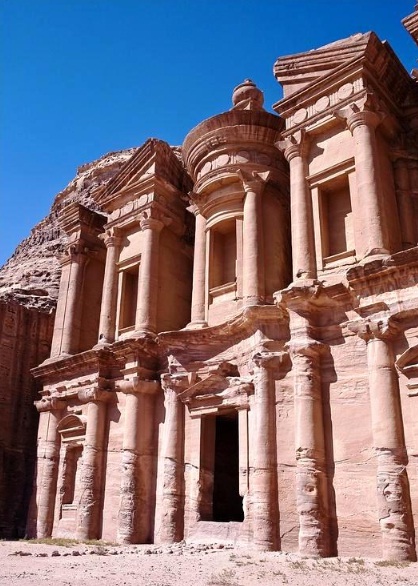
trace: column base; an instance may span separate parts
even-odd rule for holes
[[[73,356],[73,354],[67,353],[62,353],[57,356],[55,356],[48,358],[43,362],[38,366],[41,366],[47,365],[61,360],[69,358]]]
[[[107,341],[109,340],[101,340],[91,349],[95,350],[99,350],[102,349],[107,348],[112,345],[113,342]]]
[[[129,338],[144,338],[148,337],[155,338],[157,337],[157,333],[153,330],[146,328],[138,328],[140,329],[135,329],[129,336]]]
[[[208,327],[208,323],[204,320],[195,320],[197,321],[192,321],[185,326],[184,330],[196,329],[200,329]]]
[[[264,305],[266,304],[265,298],[263,297],[243,297],[243,307],[250,307]]]
[[[376,260],[390,256],[390,251],[384,248],[373,248],[365,252],[363,260],[364,262],[368,262],[372,260]]]

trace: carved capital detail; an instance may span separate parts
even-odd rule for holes
[[[370,93],[366,93],[362,98],[343,108],[335,110],[334,113],[335,117],[345,121],[349,130],[352,134],[357,127],[362,126],[367,126],[375,128],[382,122],[386,115],[381,109],[378,101],[374,94]]]
[[[91,388],[89,389],[82,389],[77,392],[77,397],[80,403],[85,403],[103,401],[108,401],[112,397],[112,393],[108,391],[104,391],[97,388]]]
[[[116,390],[124,393],[125,394],[154,394],[158,391],[160,387],[160,383],[155,380],[145,380],[135,376],[133,378],[129,379],[122,380],[115,383]]]
[[[55,411],[60,411],[66,407],[66,402],[56,397],[50,397],[42,397],[42,399],[34,402],[36,408],[38,412]]]
[[[172,219],[166,216],[159,210],[152,207],[142,212],[139,216],[139,221],[141,230],[144,231],[150,229],[159,232],[163,229],[164,226],[168,226],[172,223]]]
[[[313,359],[317,358],[328,349],[327,345],[319,341],[315,340],[311,338],[304,337],[304,338],[292,340],[290,343],[286,344],[286,349],[287,349],[292,360],[293,361],[299,357],[304,357],[308,358]]]
[[[74,263],[81,265],[85,263],[88,257],[88,253],[91,251],[86,247],[83,240],[79,240],[70,242],[65,250],[58,258],[59,263],[63,266],[67,264]]]
[[[371,319],[367,318],[360,320],[356,320],[346,323],[349,330],[357,335],[368,343],[370,340],[377,339],[385,340],[387,341],[399,334],[400,329],[390,318]]]
[[[178,399],[178,395],[187,389],[191,385],[189,378],[187,374],[174,374],[166,373],[161,375],[161,386],[164,392],[166,400],[171,401],[169,400],[175,401]]]
[[[270,171],[263,172],[259,172],[253,171],[250,173],[242,169],[237,169],[236,173],[242,182],[245,193],[247,194],[251,192],[258,194],[261,194],[265,187],[268,181],[271,174]]]
[[[102,234],[99,235],[99,237],[104,243],[107,248],[120,246],[122,243],[122,233],[120,229],[116,227],[111,227],[113,228],[108,229]]]
[[[302,129],[295,132],[291,135],[287,137],[283,140],[275,143],[276,148],[277,148],[283,152],[286,159],[289,162],[296,157],[303,157],[306,153],[309,144],[307,132],[303,129]]]
[[[280,370],[285,367],[289,357],[287,352],[278,352],[264,351],[262,350],[253,355],[251,362],[251,369],[253,372],[257,370],[262,368],[267,369],[273,371],[274,378],[279,378]]]

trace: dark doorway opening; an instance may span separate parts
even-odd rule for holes
[[[244,517],[242,502],[243,500],[239,493],[239,447],[238,424],[238,414],[236,410],[230,413],[216,417],[216,425],[214,459],[213,500],[213,521],[223,522],[236,521],[243,521]]]

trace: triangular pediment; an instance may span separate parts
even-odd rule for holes
[[[382,43],[372,31],[367,33],[358,33],[349,37],[306,52],[278,58],[274,66],[274,74],[277,80],[282,84],[285,98],[301,90],[346,64],[357,60],[373,50],[374,45]]]
[[[130,160],[126,162],[119,172],[102,190],[95,198],[98,205],[103,209],[107,211],[111,210],[121,195],[138,192],[143,184],[149,184],[153,179],[167,182],[180,191],[190,189],[187,183],[188,177],[182,163],[172,147],[162,140],[150,138],[136,152]]]

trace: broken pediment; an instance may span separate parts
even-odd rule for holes
[[[349,37],[303,53],[278,58],[274,65],[273,71],[277,80],[283,87],[285,98],[301,90],[345,64],[356,60],[370,52],[370,46],[380,42],[375,33],[369,32],[364,34],[359,33]]]
[[[280,114],[285,103],[296,94],[300,94],[309,88],[318,91],[332,85],[335,75],[339,78],[342,74],[346,76],[360,68],[369,71],[368,80],[372,85],[384,86],[387,93],[399,104],[404,102],[412,89],[410,76],[397,57],[387,41],[381,41],[374,32],[356,34],[347,38],[310,51],[290,56],[281,57],[275,62],[273,70],[277,81],[283,86],[284,98],[274,105],[274,109]],[[316,105],[321,109],[322,103]]]
[[[179,398],[188,406],[191,416],[200,416],[204,414],[216,413],[220,410],[230,409],[249,408],[248,397],[254,393],[254,386],[250,378],[232,377],[226,377],[217,373],[213,373],[198,381],[186,390],[179,394]]]
[[[175,148],[172,147],[162,140],[152,138],[147,140],[125,164],[118,173],[102,190],[97,196],[96,200],[99,206],[109,213],[120,206],[121,200],[125,203],[130,197],[135,198],[142,189],[153,189],[153,182],[158,181],[169,185],[176,190],[187,192],[191,189],[190,181]]]
[[[418,396],[418,345],[415,345],[407,350],[397,359],[396,363],[396,367],[400,373],[401,373],[409,379],[409,382],[407,383],[408,393],[409,396]]]
[[[400,115],[402,107],[414,102],[415,84],[387,42],[379,39],[373,32],[358,34],[305,53],[279,58],[274,65],[274,75],[283,87],[284,97],[272,107],[285,120],[286,132],[304,128],[317,129],[320,125],[334,124],[336,119],[335,112],[342,108],[363,99],[365,95],[372,94],[380,110]],[[390,136],[395,132],[388,117],[386,131]]]

